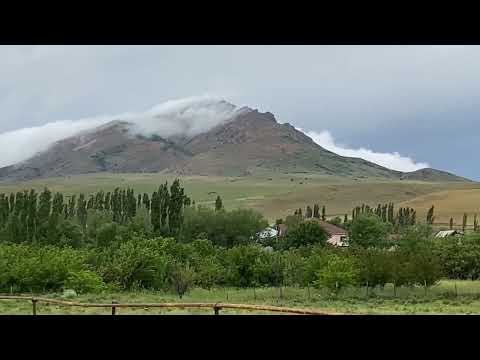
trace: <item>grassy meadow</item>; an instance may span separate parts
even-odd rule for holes
[[[171,294],[149,291],[114,293],[91,295],[81,295],[74,297],[65,298],[60,294],[47,294],[45,297],[81,302],[110,303],[114,300],[123,303],[188,302],[216,302],[270,305],[318,309],[349,314],[375,314],[379,315],[422,314],[480,314],[480,281],[458,280],[444,280],[430,288],[425,295],[425,289],[421,287],[411,288],[397,288],[395,297],[392,285],[388,285],[383,289],[370,289],[368,297],[365,288],[344,289],[335,297],[326,291],[310,288],[310,296],[305,288],[284,288],[282,292],[282,299],[278,288],[266,288],[248,289],[214,289],[210,291],[202,289],[193,289],[181,299]],[[37,306],[37,315],[58,315],[62,314],[75,315],[111,315],[111,308],[86,308],[51,305],[40,303]],[[117,315],[213,315],[213,311],[209,309],[198,309],[118,308]],[[30,301],[0,300],[0,315],[30,315],[32,311],[32,306]],[[267,312],[223,309],[219,314],[228,315],[264,314],[269,315],[279,314]]]
[[[353,207],[365,203],[372,205],[390,202],[419,209],[419,219],[424,219],[424,213],[432,204],[436,206],[436,216],[439,221],[448,222],[450,216],[454,216],[460,224],[463,212],[473,213],[480,210],[480,183],[435,183],[378,179],[347,179],[339,177],[304,174],[274,174],[270,173],[263,176],[235,177],[194,176],[180,177],[187,192],[198,204],[213,205],[216,197],[220,195],[226,208],[248,207],[258,210],[271,222],[278,218],[291,214],[294,209],[315,203],[326,206],[328,215],[339,215],[350,214]],[[89,194],[100,190],[111,191],[116,187],[132,187],[137,192],[145,192],[150,193],[157,189],[159,184],[165,181],[173,182],[174,176],[160,173],[152,174],[107,174],[103,173],[37,180],[13,184],[0,183],[0,192],[9,192],[33,188],[41,190],[46,186],[53,191],[60,191],[66,194],[82,193]]]

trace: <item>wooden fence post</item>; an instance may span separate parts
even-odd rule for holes
[[[457,285],[455,281],[454,286],[455,284],[455,297],[458,297]]]
[[[32,307],[33,315],[37,315],[37,299],[33,298],[32,299]]]
[[[117,301],[112,301],[112,306],[111,311],[112,309],[111,313],[112,315],[116,315],[116,308],[115,304],[119,304],[118,303]]]

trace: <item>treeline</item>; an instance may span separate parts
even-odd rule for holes
[[[443,277],[477,279],[480,275],[480,237],[469,237],[458,243],[424,237],[424,229],[416,228],[402,235],[394,249],[355,246],[348,248],[335,248],[322,243],[274,251],[257,244],[236,245],[232,247],[215,246],[212,241],[205,239],[196,239],[188,243],[179,242],[172,238],[135,236],[103,248],[87,248],[75,249],[49,245],[13,244],[0,244],[0,292],[42,292],[72,289],[79,293],[87,292],[149,289],[176,293],[181,296],[194,286],[209,289],[213,287],[277,287],[290,286],[326,288],[335,293],[348,286],[366,286],[373,288],[391,283],[395,286],[415,286],[430,287]]]
[[[88,196],[84,194],[66,196],[59,192],[53,194],[48,188],[39,193],[32,189],[10,194],[0,194],[0,242],[6,243],[69,246],[74,248],[89,247],[106,247],[115,242],[127,240],[136,235],[151,238],[159,236],[173,238],[181,242],[190,242],[198,238],[209,238],[215,245],[229,247],[240,244],[254,243],[256,234],[269,225],[262,215],[250,209],[241,209],[230,211],[224,210],[221,196],[217,196],[214,209],[196,205],[185,192],[177,178],[169,187],[167,183],[162,184],[151,194],[135,194],[133,189],[116,188],[111,192],[99,191]]]
[[[127,225],[132,223],[138,212],[143,210],[144,215],[148,216],[155,234],[176,236],[180,230],[183,220],[183,210],[192,204],[191,199],[185,195],[184,190],[177,178],[169,188],[167,183],[160,185],[157,191],[150,195],[146,193],[135,195],[134,190],[129,188],[125,189],[117,188],[112,192],[100,191],[87,197],[83,194],[67,196],[59,192],[53,194],[47,187],[39,194],[34,189],[8,194],[0,194],[0,241],[16,243],[25,243],[56,244],[64,237],[74,231],[86,232],[89,224],[94,217],[108,217],[112,223],[123,225]]]

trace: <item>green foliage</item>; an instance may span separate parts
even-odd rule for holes
[[[105,284],[100,276],[96,273],[90,270],[81,270],[74,272],[70,272],[65,282],[64,286],[68,289],[72,289],[76,291],[76,293],[82,294],[83,293],[98,293],[105,289]]]
[[[220,196],[218,195],[215,202],[215,210],[218,211],[223,209],[223,204]]]
[[[355,256],[359,259],[360,271],[360,283],[364,285],[368,284],[369,287],[382,286],[391,281],[391,274],[392,268],[391,257],[392,253],[383,249],[364,249],[360,248],[356,250]]]
[[[103,255],[104,257],[98,266],[104,280],[111,283],[118,284],[122,289],[143,288],[164,289],[167,282],[169,266],[171,260],[165,252],[165,248],[170,240],[164,239],[152,239],[134,238],[120,244],[118,248],[108,248]]]
[[[223,260],[226,271],[226,277],[227,285],[242,287],[249,287],[265,283],[266,269],[264,265],[268,254],[261,246],[255,245],[239,245],[227,250],[224,255],[224,259]]]
[[[83,270],[87,270],[87,266],[85,262],[86,257],[85,253],[68,248],[60,248],[48,245],[44,246],[18,245],[0,245],[0,288],[2,292],[10,291],[11,287],[20,292],[32,292],[55,291],[62,289],[71,273]]]
[[[325,257],[325,263],[320,270],[316,272],[317,279],[314,283],[315,286],[321,288],[326,288],[336,293],[345,287],[358,285],[360,277],[360,267],[354,258],[352,257],[335,254],[330,254]]]
[[[189,265],[185,265],[174,262],[171,266],[169,277],[169,281],[171,286],[179,297],[181,299],[185,293],[189,290],[194,283],[195,273]]]
[[[434,207],[432,204],[432,207],[428,210],[427,215],[427,223],[428,225],[432,225],[434,222],[435,217],[434,216]]]
[[[386,247],[387,237],[390,230],[388,224],[383,222],[377,215],[357,215],[350,225],[349,230],[349,245],[367,248],[372,247]]]
[[[476,233],[471,235],[460,238],[445,238],[435,239],[433,252],[438,258],[445,276],[452,279],[469,279],[474,280],[480,278],[480,235]]]
[[[315,221],[307,221],[301,223],[288,232],[284,240],[283,247],[287,248],[305,246],[314,244],[325,245],[328,238],[328,235],[324,229]]]
[[[337,216],[337,217],[334,218],[328,221],[330,223],[334,225],[339,227],[343,227],[343,223],[341,218]]]
[[[190,242],[199,238],[205,237],[212,241],[215,245],[220,246],[231,247],[240,244],[246,244],[252,242],[252,238],[260,231],[264,229],[268,224],[261,214],[251,209],[240,209],[229,211],[215,211],[212,209],[204,207],[190,207],[185,209],[183,225],[178,238],[183,242]]]
[[[118,230],[119,224],[113,223],[107,223],[100,226],[96,232],[95,237],[95,245],[98,247],[106,247],[110,246],[114,242],[120,240],[118,235]]]

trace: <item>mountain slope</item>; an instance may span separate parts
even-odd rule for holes
[[[425,168],[419,170],[403,174],[400,178],[402,180],[416,180],[420,181],[441,182],[470,182],[471,180],[447,172],[429,168]]]
[[[169,167],[177,161],[190,156],[172,142],[160,137],[147,138],[139,136],[133,136],[129,131],[130,124],[123,122],[115,121],[85,133],[65,139],[56,143],[47,150],[19,164],[0,169],[0,178],[5,178],[16,181],[33,179],[39,177],[43,178],[100,172],[154,172]]]
[[[232,112],[233,105],[223,102],[218,104],[225,114],[225,109],[232,113],[228,118],[208,130],[179,133],[163,137],[159,134],[141,135],[137,124],[123,121],[114,121],[97,128],[60,141],[54,144],[47,150],[19,164],[0,168],[0,180],[15,181],[100,172],[157,172],[164,171],[181,175],[202,175],[237,176],[268,172],[285,173],[312,173],[360,178],[379,178],[436,181],[467,181],[460,177],[433,169],[426,169],[410,173],[405,173],[391,170],[359,158],[342,157],[321,147],[309,137],[289,124],[279,124],[272,113],[261,113],[246,107]],[[180,114],[172,114],[168,120],[188,130],[190,124],[181,117],[190,110],[184,108]],[[163,121],[159,117],[153,116],[153,121]]]
[[[184,142],[182,146],[194,155],[191,159],[176,164],[172,170],[180,174],[189,175],[197,174],[204,175],[238,175],[251,174],[257,171],[268,171],[293,173],[297,172],[316,173],[330,175],[381,177],[393,178],[399,176],[399,173],[361,159],[343,157],[324,149],[303,133],[297,130],[289,124],[279,124],[271,113],[261,113],[256,110],[249,109],[236,117],[234,120],[216,127],[205,133],[200,134]]]

